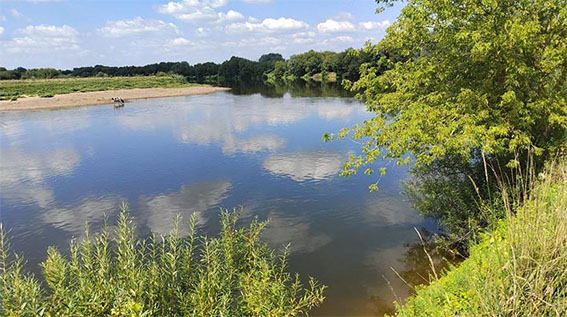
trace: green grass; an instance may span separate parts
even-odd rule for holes
[[[136,88],[164,88],[187,87],[198,85],[199,84],[187,83],[182,76],[141,76],[137,77],[112,77],[68,78],[46,79],[20,80],[6,80],[0,81],[0,100],[14,100],[21,97],[30,96],[51,97],[57,94],[64,94],[76,92],[86,92],[110,90]]]
[[[510,208],[506,208],[507,217],[498,226],[496,230],[484,234],[481,242],[471,247],[470,256],[460,266],[451,268],[446,275],[426,286],[418,287],[416,295],[403,304],[396,307],[398,316],[567,316],[567,161],[564,160],[551,168],[547,174],[539,175],[542,179],[530,193],[530,197],[513,215]],[[507,193],[503,192],[504,201],[508,200]]]
[[[287,273],[287,251],[279,256],[258,238],[266,223],[254,221],[247,227],[236,227],[237,217],[235,212],[222,211],[220,236],[214,238],[198,237],[195,233],[195,220],[191,219],[188,237],[180,237],[179,218],[175,222],[174,228],[169,235],[137,241],[134,236],[135,228],[124,207],[114,230],[104,229],[99,234],[91,234],[86,228],[85,239],[71,242],[68,258],[54,248],[48,248],[47,259],[41,264],[45,285],[22,269],[23,260],[9,252],[4,231],[0,240],[0,316],[234,316],[287,316],[306,315],[312,307],[320,305],[324,299],[325,286],[321,286],[313,279],[309,279],[309,287],[303,286],[298,275]]]

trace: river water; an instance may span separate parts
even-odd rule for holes
[[[408,288],[393,271],[409,275],[425,269],[423,264],[415,264],[416,227],[434,229],[433,223],[419,216],[401,192],[400,181],[409,176],[406,168],[394,167],[380,181],[380,193],[369,193],[368,186],[377,176],[358,175],[348,178],[337,176],[348,154],[359,152],[360,145],[350,140],[325,143],[320,139],[324,132],[333,132],[371,117],[362,104],[340,92],[328,90],[272,91],[237,90],[206,95],[131,101],[124,108],[114,109],[111,105],[48,111],[0,113],[0,221],[8,228],[13,249],[26,257],[30,271],[37,271],[37,264],[45,258],[47,247],[53,244],[63,250],[71,238],[81,236],[85,221],[89,222],[94,230],[101,227],[106,215],[112,223],[122,202],[127,203],[141,236],[154,232],[167,234],[177,213],[187,218],[196,212],[200,233],[215,234],[218,230],[219,208],[244,207],[243,222],[255,217],[272,220],[262,238],[272,246],[278,248],[291,243],[290,270],[313,276],[328,287],[326,303],[313,311],[313,315],[379,315],[391,311],[394,298],[407,296]]]

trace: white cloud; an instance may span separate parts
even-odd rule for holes
[[[352,21],[354,18],[354,16],[349,12],[342,12],[332,17],[331,19],[336,20],[344,21],[344,20],[348,21]]]
[[[178,30],[174,23],[167,23],[160,20],[144,19],[140,17],[137,17],[131,20],[120,20],[107,22],[105,27],[98,29],[99,32],[108,37],[119,37],[137,34],[161,32],[169,30],[174,30],[177,34]]]
[[[316,33],[311,31],[307,31],[305,32],[299,32],[292,35],[292,42],[296,44],[306,44],[314,42],[314,39],[316,35]]]
[[[348,32],[353,31],[355,30],[355,26],[350,22],[346,21],[338,21],[330,19],[329,19],[324,22],[317,25],[317,29],[321,32]]]
[[[242,14],[233,10],[229,10],[226,14],[221,12],[217,13],[216,9],[227,5],[228,0],[185,0],[177,2],[171,2],[159,6],[155,9],[160,13],[171,15],[178,19],[189,22],[206,21],[215,22],[232,21],[245,18]]]
[[[244,19],[244,15],[243,15],[239,12],[232,10],[230,10],[226,13],[219,12],[218,15],[218,21],[222,22],[223,21],[231,21],[240,20]]]
[[[256,23],[252,22],[237,23],[233,23],[227,26],[226,29],[227,31],[235,33],[254,32],[269,32],[288,31],[306,29],[310,26],[307,23],[297,20],[290,18],[281,17],[277,19],[270,18],[265,19],[261,22]]]
[[[294,38],[292,42],[296,44],[304,44],[313,43],[314,41],[314,39],[310,38]]]
[[[382,21],[374,21],[360,22],[359,25],[361,29],[365,30],[384,29],[391,25],[391,24],[389,20],[386,20]]]
[[[39,25],[35,26],[29,25],[23,29],[19,30],[19,33],[30,36],[56,37],[73,37],[78,35],[78,32],[73,28],[69,26],[65,25],[60,27],[52,25]]]
[[[19,35],[7,43],[7,51],[14,53],[59,50],[75,50],[79,48],[77,44],[77,38],[79,33],[72,27],[65,25],[61,26],[47,25],[39,25],[35,26],[31,25],[22,29],[18,29],[15,33]]]
[[[192,42],[182,37],[180,37],[173,39],[171,42],[172,45],[179,46],[183,46],[192,44]]]
[[[299,32],[292,35],[293,38],[312,38],[316,36],[316,33],[311,31],[306,31],[308,32]]]
[[[3,35],[4,31],[4,28],[0,26],[0,35]]]
[[[157,9],[159,13],[172,14],[181,13],[190,11],[195,8],[205,8],[203,7],[217,8],[225,6],[228,4],[228,0],[185,0],[177,2],[170,2],[164,5],[160,5]]]
[[[335,38],[336,41],[343,42],[354,42],[354,39],[350,36],[339,36]]]
[[[253,4],[266,4],[274,2],[276,0],[243,0],[243,2]]]

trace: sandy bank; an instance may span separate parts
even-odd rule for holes
[[[119,97],[125,100],[141,99],[165,97],[207,94],[219,91],[228,90],[229,88],[206,86],[193,86],[195,87],[173,88],[146,88],[126,89],[79,93],[73,93],[58,95],[50,98],[30,97],[20,98],[15,101],[0,101],[0,111],[23,110],[56,109],[83,106],[108,104],[112,104],[111,97]]]

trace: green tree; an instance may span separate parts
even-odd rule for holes
[[[259,58],[259,62],[263,63],[264,62],[273,62],[282,61],[286,60],[282,57],[282,55],[278,53],[269,53],[263,55]]]
[[[567,125],[567,0],[442,0],[409,0],[395,23],[388,29],[386,37],[375,46],[368,46],[363,50],[372,55],[377,51],[387,51],[394,55],[372,64],[362,64],[361,77],[352,87],[377,116],[353,128],[342,130],[339,134],[340,139],[350,134],[355,138],[367,138],[362,155],[352,157],[345,165],[344,174],[353,174],[361,167],[381,158],[397,159],[398,163],[408,163],[413,160],[419,165],[450,157],[469,162],[485,158],[513,168],[528,155],[533,155],[537,162],[543,162],[565,144]],[[326,139],[334,137],[327,134]]]

